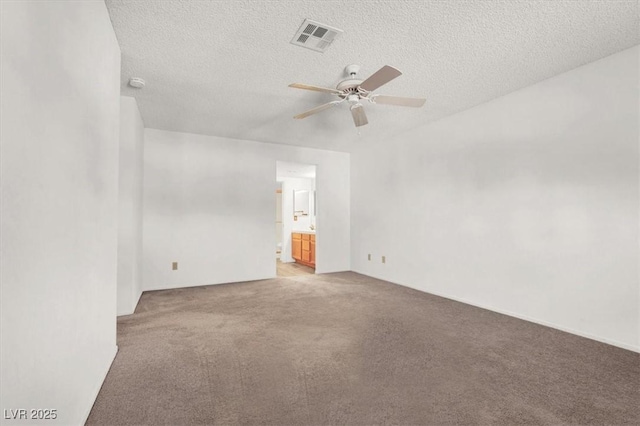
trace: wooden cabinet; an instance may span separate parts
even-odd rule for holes
[[[296,233],[292,234],[292,257],[297,260],[297,259],[301,259],[302,255],[302,245],[301,234],[297,234]]]
[[[311,262],[314,266],[315,269],[315,235],[311,235],[310,244],[310,264]]]
[[[315,269],[315,235],[302,233],[292,233],[292,256],[296,262],[313,268]]]

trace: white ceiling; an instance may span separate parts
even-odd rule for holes
[[[308,1],[209,1],[105,0],[122,52],[122,95],[136,97],[146,127],[344,151],[373,137],[385,138],[469,108],[640,43],[638,0],[554,1],[481,0],[449,1]],[[367,77],[385,64],[399,68],[404,74],[376,91],[383,94],[427,98],[425,106],[419,109],[365,104],[370,125],[355,129],[347,105],[341,105],[305,119],[295,121],[292,116],[334,99],[331,95],[286,87],[293,81],[333,88],[343,76],[343,68],[352,62],[361,65],[361,77]],[[345,30],[324,54],[289,43],[305,17]],[[131,76],[144,78],[148,85],[140,91],[126,86]]]

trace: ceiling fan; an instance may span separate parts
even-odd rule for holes
[[[349,65],[344,69],[348,77],[340,82],[335,89],[315,86],[299,83],[292,83],[288,87],[327,93],[335,95],[340,99],[319,106],[295,116],[294,119],[302,119],[347,101],[356,127],[366,125],[368,121],[362,104],[363,100],[376,104],[382,104],[399,106],[422,107],[427,99],[421,98],[411,98],[381,95],[371,93],[376,89],[391,81],[402,74],[399,70],[393,67],[386,65],[365,80],[358,79],[356,76],[361,66],[355,65]]]

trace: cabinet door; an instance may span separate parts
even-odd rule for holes
[[[292,238],[292,256],[294,259],[301,260],[302,256],[302,240],[300,239]]]
[[[302,250],[302,260],[306,262],[310,262],[310,251],[306,250]]]
[[[310,247],[310,258],[309,262],[314,265],[315,265],[315,243],[316,242],[312,241]]]

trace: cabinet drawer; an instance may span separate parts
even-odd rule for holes
[[[292,239],[294,239],[298,240],[302,239],[302,234],[298,233],[292,233]]]
[[[315,235],[311,234],[313,235],[310,235],[310,240],[311,242],[315,242]]]
[[[310,235],[308,234],[302,234],[302,240],[307,241],[311,240],[310,239]]]

